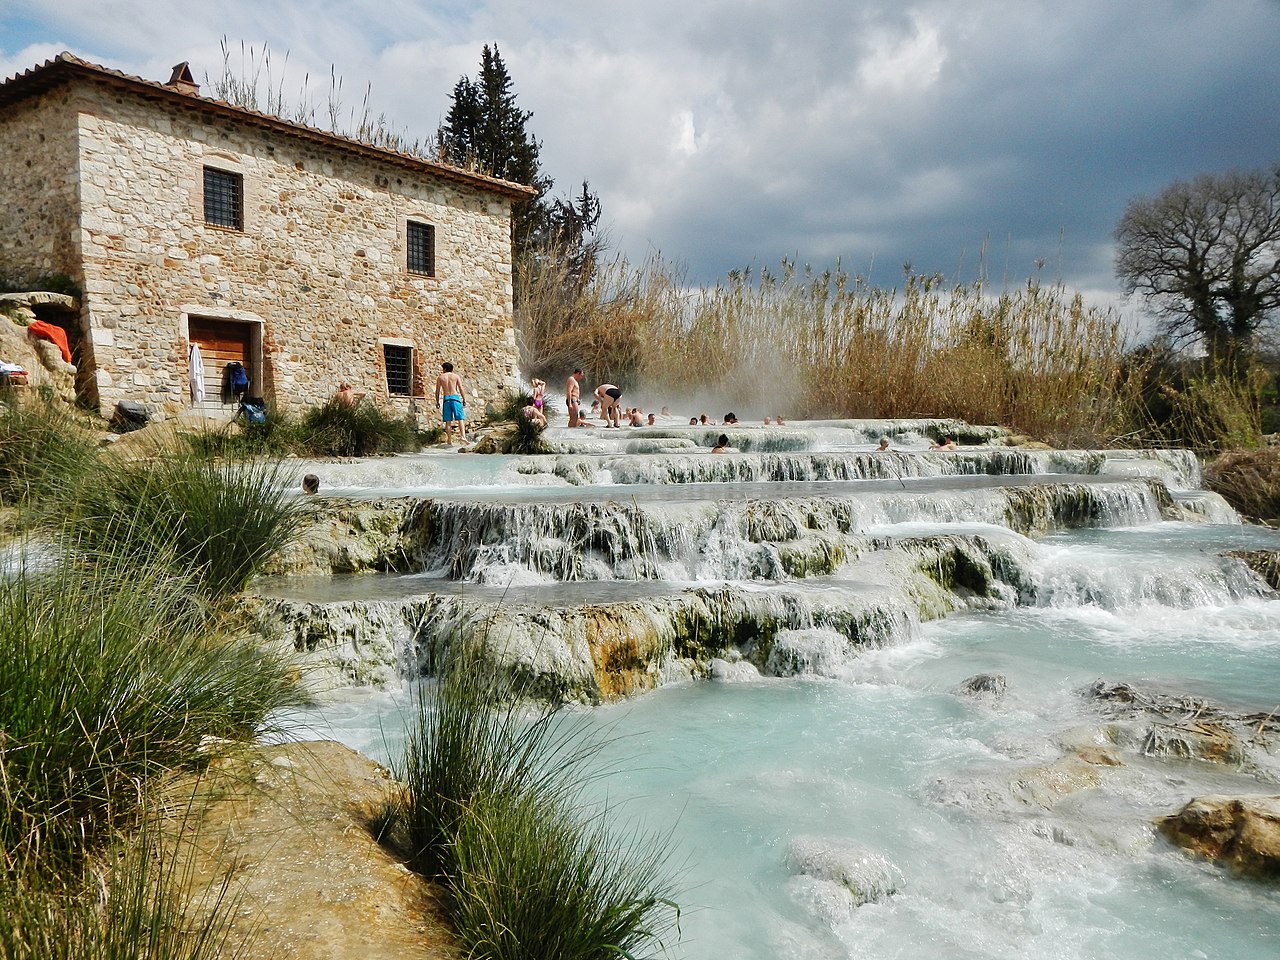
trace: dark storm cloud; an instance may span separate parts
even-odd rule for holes
[[[447,95],[458,75],[474,72],[482,43],[498,42],[543,148],[544,165],[565,194],[586,176],[602,195],[613,242],[636,260],[655,249],[687,263],[691,280],[712,281],[731,268],[790,256],[824,265],[836,259],[882,283],[897,282],[904,260],[921,270],[971,278],[985,249],[986,273],[1018,283],[1037,270],[1104,297],[1115,293],[1109,236],[1128,199],[1201,171],[1280,161],[1280,5],[1273,0],[1020,2],[793,2],[633,0],[604,4],[573,0],[459,2],[287,0],[269,5],[230,0],[213,9],[129,0],[65,0],[57,5],[26,3],[0,17],[0,64],[9,74],[64,47],[127,70],[157,77],[178,59],[191,59],[213,75],[221,69],[220,37],[290,52],[290,77],[327,77],[331,63],[346,80],[345,99],[359,101],[368,81],[375,107],[411,135],[431,134],[447,106]]]

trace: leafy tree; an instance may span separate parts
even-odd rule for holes
[[[513,213],[513,240],[517,262],[533,258],[571,256],[578,274],[592,269],[599,246],[591,238],[600,217],[599,199],[584,181],[581,195],[569,201],[546,199],[554,181],[543,173],[540,163],[540,143],[526,128],[532,112],[518,108],[511,77],[496,45],[483,47],[479,75],[474,79],[462,76],[452,90],[450,108],[437,133],[437,154],[441,160],[536,188],[537,196],[517,205]]]
[[[455,84],[448,113],[437,134],[438,151],[442,160],[482,171],[493,176],[534,187],[539,192],[533,199],[518,204],[513,212],[513,240],[518,253],[527,250],[540,230],[546,212],[545,197],[554,182],[540,170],[540,143],[525,128],[533,112],[520,109],[517,105],[510,75],[497,47],[483,46],[479,76],[475,80],[463,77]]]
[[[1169,334],[1180,339],[1200,339],[1212,359],[1234,368],[1250,350],[1255,333],[1280,303],[1280,163],[1272,169],[1205,174],[1190,181],[1176,181],[1155,195],[1131,200],[1116,230],[1117,251],[1116,274],[1126,292],[1142,294],[1166,318]]]

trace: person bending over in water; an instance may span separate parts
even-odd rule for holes
[[[712,448],[711,452],[715,454],[723,454],[728,451],[729,439],[726,434],[721,434],[717,439],[717,443],[715,447]]]
[[[603,383],[598,386],[594,392],[600,403],[601,416],[606,420],[606,426],[615,428],[620,427],[620,400],[622,393],[619,387],[610,383]]]
[[[944,435],[940,443],[931,444],[930,450],[953,451],[957,449],[957,444],[955,440],[948,435]]]

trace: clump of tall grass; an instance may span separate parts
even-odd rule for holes
[[[113,846],[105,856],[54,878],[31,863],[13,864],[0,877],[0,956],[10,960],[210,960],[232,955],[232,919],[239,902],[228,891],[229,876],[203,896],[189,897],[185,888],[190,878],[191,857],[164,845],[155,825],[147,823]]]
[[[1088,307],[1059,287],[1026,286],[993,297],[981,285],[947,284],[936,277],[908,275],[901,290],[872,287],[838,269],[817,272],[785,262],[780,275],[764,270],[754,279],[744,271],[698,297],[691,320],[678,319],[655,338],[662,353],[649,377],[696,368],[722,371],[728,396],[757,397],[761,378],[778,382],[790,416],[949,416],[977,423],[997,423],[1062,444],[1102,439],[1125,423],[1120,391],[1124,338],[1116,315]]]
[[[411,864],[422,873],[440,878],[451,891],[455,931],[472,955],[502,958],[553,956],[566,959],[628,955],[669,935],[679,922],[662,839],[638,835],[621,839],[603,826],[606,811],[585,806],[581,788],[593,775],[590,762],[600,746],[581,725],[574,727],[552,706],[530,717],[517,699],[518,686],[474,653],[461,653],[446,669],[431,694],[420,699],[416,726],[410,732],[399,774],[406,786],[405,795],[389,817],[404,837]]]
[[[0,704],[0,844],[10,862],[36,858],[48,864],[74,864],[132,817],[146,784],[167,771],[199,764],[202,744],[209,737],[240,739],[256,734],[273,711],[306,701],[285,658],[222,628],[213,610],[193,598],[188,580],[174,573],[173,551],[157,541],[151,559],[124,548],[100,551],[87,565],[82,554],[67,556],[43,570],[23,570],[0,580],[0,649],[4,649]]]
[[[245,422],[232,424],[219,428],[207,428],[182,434],[182,440],[188,450],[195,455],[212,458],[229,457],[239,458],[258,457],[276,458],[305,452],[305,439],[299,423],[285,413],[271,411],[261,423]]]
[[[305,504],[291,493],[288,474],[280,462],[229,458],[217,462],[192,456],[173,456],[118,465],[84,486],[73,506],[75,547],[91,554],[130,555],[142,560],[164,549],[178,571],[188,574],[203,593],[218,599],[242,590],[253,576],[295,537],[304,519]]]
[[[636,268],[622,257],[594,265],[592,270],[575,270],[574,258],[554,249],[545,256],[524,259],[517,267],[516,328],[522,371],[559,383],[574,369],[581,366],[590,376],[624,384],[632,381],[653,360],[653,333],[672,317],[684,315],[686,296],[684,270],[655,255]]]
[[[1225,452],[1208,465],[1204,472],[1205,487],[1220,494],[1246,519],[1272,526],[1280,526],[1280,447],[1266,447],[1259,449],[1242,449]]]
[[[1152,440],[1184,446],[1201,451],[1217,451],[1258,447],[1262,441],[1262,392],[1270,376],[1256,366],[1240,375],[1213,369],[1160,385],[1166,411],[1160,420],[1150,419],[1147,434]]]
[[[546,454],[550,449],[543,439],[546,423],[530,416],[528,412],[533,403],[532,394],[521,390],[507,390],[499,400],[491,407],[488,418],[490,425],[505,425],[505,429],[495,435],[497,449],[509,454]]]
[[[303,416],[301,442],[309,455],[351,457],[419,450],[418,430],[413,418],[397,418],[386,415],[373,403],[363,398],[354,404],[332,401],[310,410]]]
[[[62,501],[98,461],[98,443],[84,423],[62,405],[38,399],[21,400],[10,390],[0,396],[0,504],[23,507]]]

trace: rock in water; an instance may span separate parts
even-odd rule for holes
[[[888,859],[853,842],[804,836],[793,839],[785,859],[792,872],[839,884],[848,892],[855,906],[879,900],[898,892],[902,885],[902,874]]]
[[[837,676],[840,670],[847,666],[852,656],[849,639],[834,630],[819,628],[795,630],[779,630],[765,665],[765,671],[769,676],[785,677],[809,674],[830,677]]]
[[[1178,813],[1160,818],[1155,823],[1163,835],[1180,848],[1215,861],[1241,875],[1280,882],[1280,796],[1234,796],[1210,795],[1192,799]]]
[[[1000,700],[1004,697],[1007,687],[1007,681],[1004,675],[992,673],[981,673],[968,678],[962,682],[957,689],[957,693],[978,699]]]

